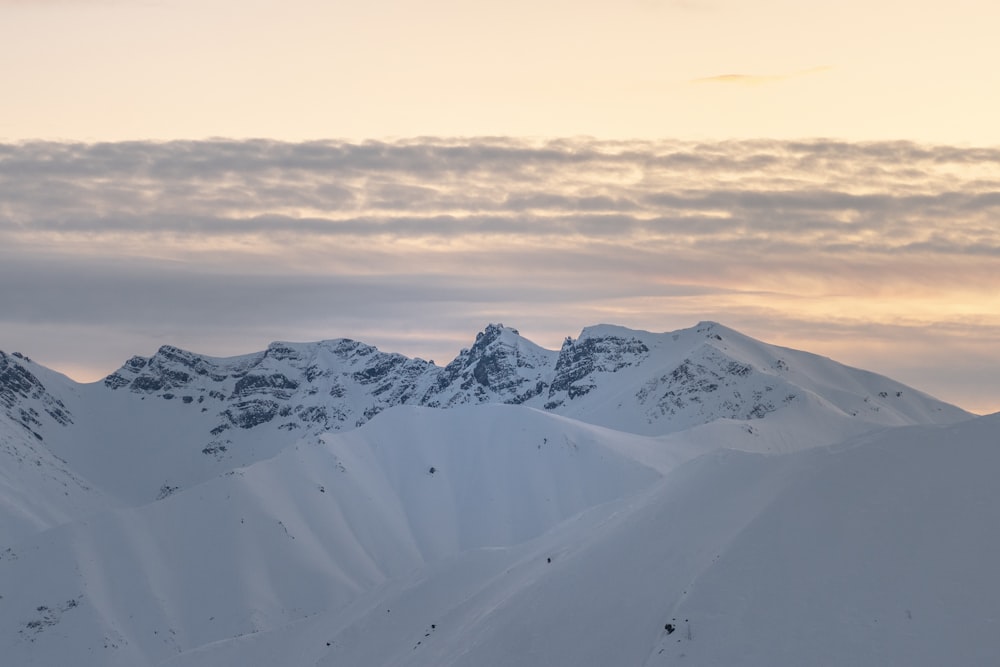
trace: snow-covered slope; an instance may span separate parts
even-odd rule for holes
[[[970,415],[891,380],[803,352],[770,346],[711,322],[692,328],[668,334],[655,334],[604,325],[585,329],[577,341],[568,339],[559,352],[542,349],[503,325],[490,325],[456,359],[443,368],[346,339],[309,343],[273,343],[265,352],[224,359],[206,357],[165,345],[151,358],[135,357],[101,383],[80,386],[54,374],[33,399],[15,395],[7,411],[27,442],[37,437],[32,415],[51,421],[46,411],[67,415],[63,427],[47,427],[40,442],[81,476],[124,504],[146,502],[272,456],[301,439],[316,441],[323,433],[353,429],[396,404],[442,407],[471,404],[516,403],[627,432],[657,436],[727,419],[777,432],[767,446],[783,441],[789,447],[828,442],[875,427],[920,423],[949,423]],[[65,397],[65,403],[45,402],[48,391]]]
[[[227,359],[213,359],[165,346],[152,358],[135,357],[103,383],[105,387],[148,397],[185,402],[211,414],[216,422],[206,446],[223,452],[234,428],[247,430],[268,424],[293,432],[356,428],[385,408],[400,404],[446,407],[462,404],[498,403],[523,404],[625,431],[654,435],[680,430],[722,418],[757,419],[798,402],[817,400],[836,412],[873,424],[892,425],[954,421],[969,415],[894,381],[803,352],[771,346],[715,323],[702,323],[692,328],[662,335],[605,325],[585,328],[578,340],[567,339],[559,352],[542,349],[519,335],[517,330],[494,323],[478,334],[474,343],[444,368],[345,339],[309,344],[274,343],[263,353]]]
[[[91,665],[147,665],[209,643],[282,627],[318,614],[340,612],[372,592],[465,552],[503,548],[531,540],[580,512],[636,492],[661,478],[658,472],[625,456],[621,448],[646,446],[648,438],[629,436],[511,405],[446,410],[400,407],[356,431],[288,449],[278,456],[139,508],[106,513],[53,529],[13,547],[0,560],[0,652],[16,664],[68,664],[82,656],[94,656]]]
[[[111,504],[110,500],[46,446],[46,438],[72,429],[75,417],[65,406],[73,392],[73,383],[67,378],[38,365],[22,355],[7,355],[0,351],[0,537],[0,549],[38,531],[82,516]]]
[[[941,664],[946,653],[969,665],[1000,649],[988,631],[1000,608],[989,566],[1000,553],[992,534],[1000,499],[989,480],[997,461],[997,417],[978,418],[889,379],[803,352],[771,346],[711,322],[661,335],[604,325],[588,328],[557,351],[543,350],[506,326],[490,325],[445,368],[348,340],[273,344],[263,352],[222,360],[164,346],[152,358],[135,357],[102,382],[81,386],[22,357],[0,353],[0,661],[20,665],[510,665],[811,664],[814,649],[835,664]]]
[[[720,419],[755,420],[809,403],[819,405],[831,412],[871,424],[894,425],[956,421],[969,415],[882,376],[852,368],[815,355],[762,343],[716,323],[704,322],[693,328],[667,334],[653,334],[604,325],[585,329],[577,341],[567,340],[560,353],[545,408],[586,421],[633,432],[657,434],[681,430]]]
[[[500,549],[470,550],[361,597],[347,610],[306,618],[287,626],[209,645],[169,660],[171,667],[214,667],[257,664],[512,667],[639,665],[893,665],[992,664],[1000,653],[996,624],[1000,611],[1000,583],[994,571],[1000,555],[1000,539],[993,528],[1000,519],[1000,489],[993,478],[1000,461],[998,415],[946,428],[925,426],[891,430],[831,447],[777,457],[724,450],[695,459],[638,492],[580,514],[532,540]]]

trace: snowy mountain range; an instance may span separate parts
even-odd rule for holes
[[[987,664],[1000,650],[993,625],[1000,616],[1000,585],[988,566],[1000,556],[992,528],[1000,517],[1000,494],[989,473],[998,464],[996,417],[977,417],[887,378],[801,351],[771,346],[707,321],[687,330],[658,334],[607,325],[590,327],[555,351],[543,349],[502,324],[489,325],[444,368],[347,339],[308,343],[274,343],[261,353],[216,359],[164,345],[153,357],[134,357],[101,382],[81,385],[18,354],[0,353],[0,653],[17,665],[646,665],[819,664],[945,664]]]

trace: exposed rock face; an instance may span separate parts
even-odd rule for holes
[[[588,393],[597,386],[595,375],[602,373],[614,373],[624,368],[639,364],[648,356],[649,348],[637,338],[613,335],[583,337],[575,342],[570,337],[565,340],[559,354],[555,368],[555,373],[548,396],[549,400],[545,407],[551,409],[558,407],[567,399],[572,400]]]
[[[785,381],[777,376],[760,372],[748,364],[736,361],[712,346],[704,345],[669,372],[648,381],[635,395],[636,400],[646,408],[646,414],[653,418],[676,415],[682,412],[693,412],[708,418],[722,418],[746,420],[763,418],[766,414],[776,411],[780,405],[796,400],[796,391]]]
[[[62,401],[50,393],[35,375],[31,373],[22,361],[29,361],[17,353],[8,355],[0,351],[0,403],[9,419],[15,423],[20,425],[38,439],[43,439],[38,431],[43,425],[43,420],[47,418],[59,425],[65,426],[73,422],[72,416]]]
[[[249,429],[278,420],[283,430],[292,431],[302,428],[317,432],[360,425],[385,408],[410,401],[427,370],[436,368],[430,362],[382,352],[375,348],[352,340],[343,339],[310,344],[272,343],[265,352],[227,359],[212,359],[167,346],[162,347],[152,358],[134,357],[103,382],[107,388],[171,400],[179,395],[184,403],[203,406],[203,410],[214,410],[221,420],[211,431],[216,436],[231,428]],[[215,454],[219,447],[209,447]]]
[[[498,324],[491,324],[477,336],[471,348],[462,350],[456,359],[436,373],[432,383],[421,399],[421,404],[436,407],[444,407],[466,403],[483,403],[492,402],[520,404],[544,393],[549,388],[551,369],[556,354],[539,347],[521,337],[517,330]]]

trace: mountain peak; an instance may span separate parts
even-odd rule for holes
[[[402,405],[447,408],[465,404],[518,404],[606,427],[644,435],[661,435],[725,419],[749,422],[767,417],[770,424],[798,413],[797,406],[808,406],[833,419],[856,422],[855,430],[897,424],[958,421],[967,413],[887,379],[808,354],[768,345],[708,320],[691,328],[656,334],[606,323],[584,328],[576,340],[568,336],[558,351],[543,349],[502,323],[490,323],[476,335],[474,343],[443,368],[346,338],[309,343],[272,342],[265,351],[225,358],[208,357],[165,344],[151,357],[134,356],[94,390],[119,392],[114,406],[129,406],[146,414],[170,415],[163,437],[165,446],[180,422],[188,434],[183,446],[206,455],[213,461],[198,474],[213,474],[218,468],[271,455],[287,444],[361,426],[386,409]],[[27,378],[11,368],[22,359],[4,356],[9,373],[5,381],[9,413],[29,430],[48,440],[48,431],[31,428],[30,409],[46,414],[30,396],[44,389],[40,381],[21,391]],[[80,392],[58,391],[47,405],[56,416],[79,414],[68,398],[64,410],[56,401]],[[43,383],[57,387],[55,375],[44,374]],[[109,399],[91,396],[93,406]]]
[[[499,323],[491,323],[478,334],[471,348],[463,349],[455,359],[439,372],[424,398],[425,404],[437,407],[450,406],[465,403],[522,403],[544,392],[549,387],[544,378],[557,353],[542,348],[522,337],[518,330]]]
[[[513,335],[520,336],[519,331],[511,327],[507,327],[500,323],[489,323],[483,330],[477,334],[476,338],[477,342],[484,338],[495,339],[500,336],[505,332],[509,332]]]
[[[519,339],[522,339],[518,330],[511,327],[507,327],[500,323],[490,323],[481,331],[477,335],[470,351],[474,356],[498,341],[502,344],[509,346],[516,346]]]

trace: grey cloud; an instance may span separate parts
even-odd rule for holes
[[[0,349],[12,332],[57,326],[104,332],[129,329],[132,342],[153,333],[214,336],[230,327],[279,338],[393,329],[391,322],[405,321],[424,332],[460,325],[474,328],[501,316],[522,327],[573,333],[573,327],[610,319],[644,328],[690,325],[680,315],[734,322],[789,322],[796,314],[755,311],[764,297],[795,299],[841,288],[845,281],[897,287],[902,292],[968,285],[989,292],[999,285],[1000,148],[965,148],[900,142],[784,141],[763,140],[723,142],[473,139],[427,138],[387,142],[279,142],[264,139],[160,142],[0,144]],[[382,340],[405,340],[398,332]]]
[[[508,194],[504,201],[502,206],[505,210],[514,211],[521,211],[535,209],[552,209],[560,211],[579,211],[583,212],[604,211],[630,212],[639,210],[640,206],[634,201],[627,197],[616,197],[604,195],[584,196],[569,196],[551,193],[535,193],[530,195]]]
[[[25,201],[26,192],[39,199],[44,191],[58,196],[58,189],[72,188],[67,202],[115,204],[145,201],[151,206],[231,205],[235,203],[267,207],[285,204],[338,208],[356,204],[359,195],[383,196],[390,205],[463,205],[485,209],[496,209],[498,201],[516,205],[532,198],[539,202],[547,197],[576,207],[612,204],[630,206],[636,194],[677,191],[676,177],[712,188],[719,174],[758,178],[762,172],[770,178],[847,178],[876,166],[897,179],[907,169],[911,179],[925,176],[940,164],[996,164],[1000,151],[923,147],[907,144],[879,144],[731,142],[698,144],[636,142],[627,144],[583,140],[535,146],[527,143],[429,140],[426,145],[378,143],[354,144],[323,142],[292,144],[262,140],[234,141],[98,144],[34,143],[0,146],[0,189],[5,201]]]

